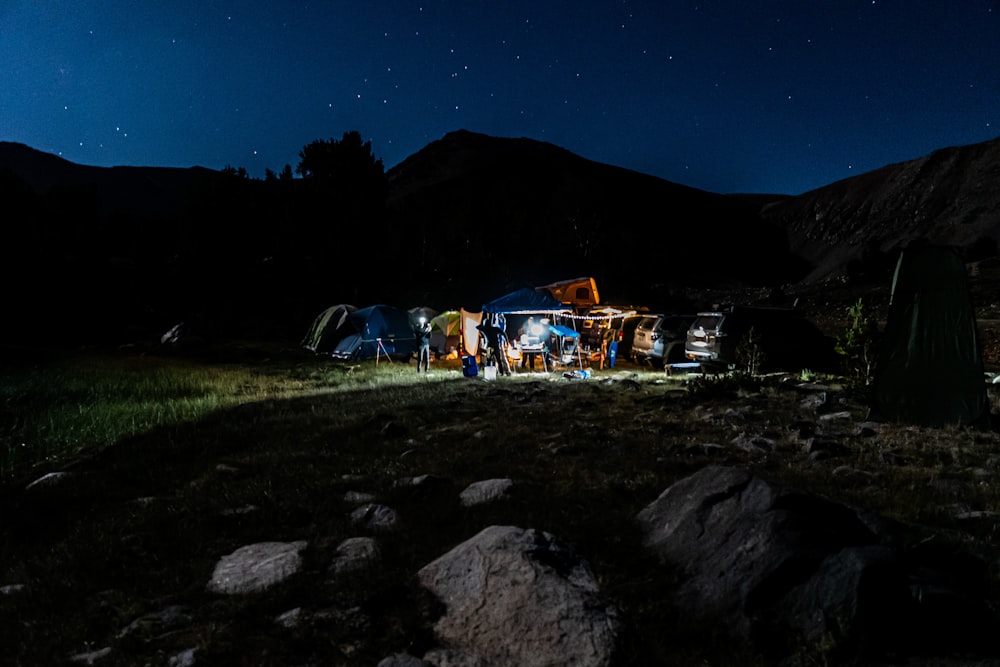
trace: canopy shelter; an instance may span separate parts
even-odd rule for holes
[[[482,312],[489,314],[534,314],[568,312],[569,310],[565,305],[552,297],[529,288],[521,288],[482,305]]]
[[[900,255],[893,279],[888,316],[875,371],[870,418],[878,420],[893,421],[929,426],[984,424],[989,419],[989,407],[965,265],[957,251],[948,247],[927,246],[904,250]]]

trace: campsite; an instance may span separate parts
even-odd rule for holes
[[[433,626],[443,611],[413,579],[415,571],[489,525],[544,529],[582,554],[624,621],[613,665],[772,664],[791,655],[794,664],[840,664],[855,657],[858,645],[748,643],[726,639],[724,627],[696,620],[672,602],[684,579],[644,551],[634,524],[637,513],[671,485],[713,465],[746,469],[833,501],[932,530],[936,568],[962,562],[962,582],[921,584],[937,627],[888,628],[871,661],[919,663],[927,656],[997,656],[979,612],[952,592],[960,583],[988,598],[998,591],[996,454],[1000,436],[994,428],[871,421],[868,402],[840,376],[812,374],[806,369],[764,375],[675,373],[621,359],[614,368],[592,365],[586,380],[539,370],[490,381],[466,374],[461,358],[442,354],[424,376],[405,355],[360,359],[318,354],[307,346],[179,340],[172,344],[74,352],[6,350],[5,406],[18,413],[18,443],[52,442],[44,456],[32,459],[25,445],[7,445],[3,466],[4,519],[0,606],[4,659],[17,664],[53,664],[71,656],[98,664],[138,664],[196,655],[198,664],[373,664],[395,655],[420,656],[437,646]],[[306,543],[297,575],[254,595],[222,595],[205,589],[218,559],[245,544]],[[370,535],[378,545],[378,560],[347,577],[331,569],[345,539]],[[464,487],[489,479],[511,480],[511,487],[494,501],[467,507],[456,500]],[[348,517],[373,503],[399,515],[391,530],[360,526]],[[339,304],[316,318],[343,322],[362,309]],[[1000,406],[994,386],[981,381],[992,415]],[[845,327],[852,293],[839,304],[836,327]],[[352,346],[365,345],[367,335],[359,325]],[[493,310],[520,308],[501,299]]]
[[[937,163],[919,167],[921,181],[862,179],[799,197],[748,198],[697,192],[574,159],[538,143],[449,134],[389,176],[393,194],[363,257],[328,223],[305,181],[253,181],[236,173],[184,174],[205,184],[184,206],[115,218],[114,197],[90,200],[76,190],[11,190],[23,219],[7,249],[36,234],[62,241],[8,257],[15,318],[0,349],[0,495],[0,664],[133,664],[476,664],[469,654],[533,650],[541,637],[598,637],[582,631],[594,611],[608,645],[590,645],[599,665],[986,665],[1000,656],[994,631],[1000,588],[999,385],[1000,353],[1000,264],[984,221],[966,224],[966,200],[940,229],[962,229],[962,239],[900,228],[924,217],[899,213],[910,190],[948,199],[949,187],[924,187]],[[778,362],[783,329],[743,331],[712,372],[630,355],[639,313],[733,313],[729,306],[798,313],[837,347],[836,368]],[[621,223],[658,209],[679,226],[691,210],[718,224],[719,251],[657,258],[662,249],[621,242]],[[493,377],[477,326],[504,323],[510,360],[547,351],[552,363]],[[494,245],[488,226],[501,220],[517,238],[533,229],[559,230],[578,222],[541,261]],[[432,324],[430,372],[417,374],[412,324],[422,316]],[[55,308],[46,282],[24,280],[40,271],[62,275],[66,293]],[[61,237],[69,209],[87,210],[92,229]],[[485,599],[463,574],[481,567],[497,585]],[[493,541],[499,533],[524,549],[514,561]],[[931,239],[953,242],[958,251],[921,252]],[[837,233],[867,210],[848,244]],[[432,570],[465,587],[446,593]],[[465,568],[440,565],[456,553],[470,558]],[[553,619],[558,609],[583,609],[582,617]],[[556,172],[572,189],[547,191]],[[434,229],[414,248],[412,229]],[[883,196],[895,203],[873,208],[865,202]]]

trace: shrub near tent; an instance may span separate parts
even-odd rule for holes
[[[904,250],[899,257],[893,280],[886,326],[876,367],[871,409],[871,419],[935,426],[985,424],[990,416],[982,362],[977,340],[975,319],[965,265],[955,249],[949,247],[927,246]]]

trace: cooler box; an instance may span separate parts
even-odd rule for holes
[[[483,374],[485,380],[495,380],[497,377],[497,367],[494,365],[483,366]]]
[[[475,356],[462,356],[463,375],[466,377],[478,377],[478,368]]]

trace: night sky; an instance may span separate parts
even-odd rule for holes
[[[738,0],[492,1],[466,0],[285,2],[281,0],[0,0],[0,140],[15,141],[88,165],[245,167],[254,178],[296,163],[303,145],[358,130],[388,169],[450,131],[464,129],[501,137],[525,137],[550,142],[585,157],[715,192],[763,192],[796,194],[891,163],[917,158],[943,147],[981,142],[1000,135],[1000,0]]]

